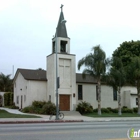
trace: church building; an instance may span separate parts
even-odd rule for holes
[[[76,73],[76,64],[75,60],[76,54],[71,54],[70,49],[70,39],[68,36],[64,17],[63,10],[63,6],[61,6],[61,10],[55,35],[52,41],[52,46],[50,46],[52,50],[51,54],[46,57],[46,64],[47,70],[40,70],[24,69],[18,68],[15,75],[14,80],[14,99],[15,105],[21,109],[32,104],[33,101],[50,101],[56,104],[56,85],[59,80],[58,93],[58,102],[60,110],[67,111],[71,110],[75,110],[78,103],[82,101],[88,102],[92,105],[94,109],[98,106],[96,87],[97,82],[92,76],[87,75],[85,79],[82,78],[82,74]],[[113,90],[113,88],[109,86],[102,83],[101,88],[101,107],[106,108],[106,107],[117,108],[118,106],[117,96],[117,92]],[[122,87],[121,94],[122,102],[122,106],[127,106],[130,108],[137,107],[136,102],[137,95],[136,94],[136,87]],[[55,77],[59,77],[58,79]]]

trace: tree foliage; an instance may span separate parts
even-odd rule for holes
[[[11,92],[13,87],[12,83],[12,79],[10,79],[10,75],[4,75],[2,72],[0,75],[0,91],[7,92]]]
[[[81,67],[84,66],[85,66],[85,68],[82,73],[83,77],[85,77],[87,73],[93,77],[97,80],[97,86],[98,102],[98,114],[101,115],[101,79],[102,75],[104,75],[106,71],[107,62],[106,57],[106,56],[105,52],[101,49],[100,45],[96,45],[98,46],[94,46],[91,51],[94,51],[84,57],[80,60],[79,59],[78,66],[79,71]]]
[[[133,84],[131,85],[136,86],[137,90],[138,98],[138,114],[140,114],[140,43],[139,39],[138,41],[133,41],[134,40],[127,42],[128,41],[123,42],[120,46],[120,47],[115,50],[113,54],[113,58],[115,57],[119,57],[122,61],[124,68],[125,66],[125,71],[127,75],[127,83],[129,84]]]
[[[117,57],[114,57],[112,60],[111,66],[112,64],[112,66],[110,70],[107,74],[107,75],[106,79],[107,83],[108,84],[114,88],[116,91],[117,89],[118,95],[118,114],[121,115],[121,91],[122,85],[123,87],[126,82],[126,73],[122,63],[121,59]]]
[[[94,52],[92,52],[81,59],[79,60],[78,65],[78,69],[79,71],[81,67],[84,66],[85,66],[85,68],[82,73],[83,75],[83,77],[85,77],[87,73],[88,74],[92,76],[98,80],[96,81],[100,81],[101,79],[101,75],[105,73],[106,71],[106,55],[104,51],[100,48],[100,45],[98,45],[94,47],[90,50]]]
[[[138,40],[139,41],[135,41],[131,40],[133,41],[126,41],[119,45],[121,46],[117,48],[113,53],[113,57],[117,57],[121,58],[123,65],[124,66],[126,66],[130,64],[132,59],[130,58],[133,58],[137,56],[139,56],[140,58],[140,41]]]
[[[127,74],[129,75],[129,79],[128,77],[130,83],[134,85],[134,87],[135,85],[137,89],[138,103],[138,114],[140,114],[140,57],[136,57],[132,59],[132,61],[127,70]]]

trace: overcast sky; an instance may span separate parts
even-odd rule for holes
[[[55,33],[56,28],[58,21],[60,13],[60,7],[62,3],[64,5],[63,10],[64,16],[67,21],[66,26],[68,35],[71,39],[70,45],[71,49],[71,54],[76,54],[76,62],[90,52],[92,47],[96,45],[100,44],[102,48],[106,53],[106,57],[111,57],[114,50],[116,50],[122,42],[134,40],[135,41],[140,40],[140,0],[0,0],[0,73],[9,74],[13,74],[13,65],[14,67],[14,74],[18,68],[33,69],[41,68],[46,69],[46,58],[51,52],[52,38]],[[77,69],[76,72],[80,72]]]

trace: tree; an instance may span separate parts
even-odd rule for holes
[[[87,55],[81,59],[79,60],[78,65],[78,70],[80,70],[81,66],[85,65],[85,68],[82,73],[84,79],[87,73],[88,74],[93,77],[96,78],[97,82],[97,87],[98,103],[98,114],[101,115],[101,75],[105,74],[106,70],[106,55],[104,51],[100,48],[100,45],[96,45],[98,46],[95,46],[90,50],[94,52]]]
[[[137,90],[138,104],[138,113],[140,116],[140,57],[136,57],[132,59],[132,61],[127,70],[127,74],[129,75],[129,79],[128,79],[130,83],[134,85],[135,87],[136,85]]]
[[[121,46],[119,47],[114,51],[112,55],[113,57],[117,57],[121,58],[122,62],[124,67],[128,66],[131,62],[132,60],[131,58],[138,56],[140,57],[140,41],[135,41],[131,40],[133,41],[128,41],[128,42],[126,41],[119,45]]]
[[[138,101],[139,102],[138,105],[138,114],[140,114],[140,100],[139,93],[140,95],[139,86],[140,86],[139,79],[139,71],[140,67],[139,67],[140,51],[140,43],[139,39],[138,41],[133,41],[134,40],[127,42],[128,41],[123,42],[120,46],[120,47],[115,50],[113,54],[113,57],[119,57],[122,61],[124,67],[127,75],[125,76],[127,76],[126,80],[127,78],[127,83],[130,84],[131,84],[137,87]]]
[[[10,75],[4,75],[2,72],[0,75],[0,91],[2,91],[7,92],[12,91],[12,80],[10,79]]]
[[[122,63],[121,59],[117,57],[114,57],[112,60],[112,64],[111,64],[112,66],[110,70],[107,75],[106,79],[107,83],[108,84],[114,88],[118,93],[118,113],[119,115],[123,114],[121,112],[121,91],[122,85],[123,87],[126,81],[126,75],[125,70]]]

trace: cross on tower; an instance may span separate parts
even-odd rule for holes
[[[60,6],[61,10],[62,12],[63,10],[63,6],[65,6],[61,4],[61,8]]]

